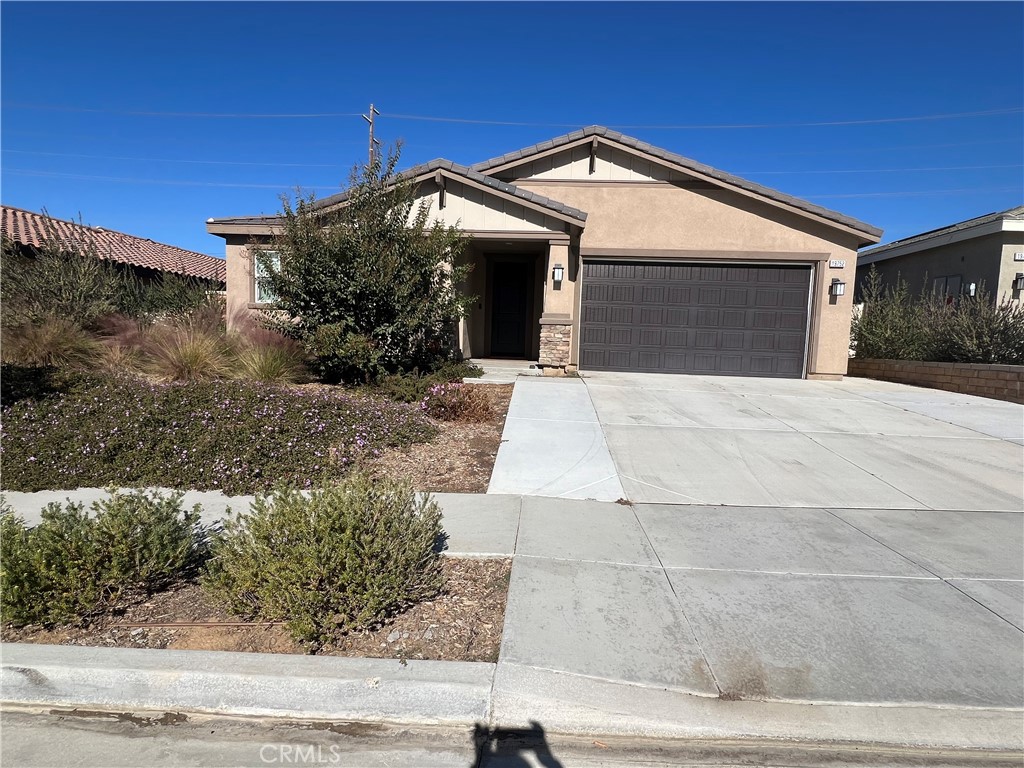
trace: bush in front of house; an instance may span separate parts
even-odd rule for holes
[[[458,229],[433,220],[428,205],[416,203],[414,185],[395,171],[399,156],[397,149],[385,159],[378,157],[366,169],[354,169],[343,205],[322,208],[312,197],[284,203],[280,233],[266,243],[254,247],[254,258],[266,290],[274,297],[273,314],[267,315],[277,330],[301,342],[312,357],[313,370],[326,382],[375,383],[388,374],[434,370],[455,357],[455,326],[474,301],[460,290],[470,269],[459,257],[465,243]]]
[[[358,457],[432,438],[437,432],[416,408],[374,398],[348,395],[323,388],[293,388],[248,381],[206,381],[165,384],[145,382],[132,377],[85,378],[67,390],[36,399],[23,399],[3,409],[1,452],[4,488],[25,491],[84,487],[147,486],[222,490],[234,494],[269,490],[281,481],[306,488],[321,480],[342,476]]]
[[[484,373],[480,367],[467,361],[447,363],[431,373],[422,374],[417,371],[406,373],[386,375],[371,390],[398,402],[411,403],[421,403],[434,385],[460,382],[466,378],[479,378]]]
[[[493,418],[494,413],[485,392],[472,385],[468,386],[462,383],[433,384],[420,404],[420,408],[431,418],[444,421],[484,422]]]
[[[855,317],[851,329],[851,344],[858,358],[1017,365],[1024,365],[1024,305],[1006,298],[995,303],[982,284],[974,296],[962,295],[951,300],[925,292],[918,296],[913,295],[906,281],[898,279],[894,285],[884,285],[880,274],[872,267],[863,285],[863,308],[859,316]]]
[[[293,489],[278,490],[268,497],[258,497],[248,512],[226,520],[224,534],[216,542],[202,582],[207,592],[235,613],[252,620],[285,621],[291,634],[314,650],[349,631],[372,627],[406,606],[435,595],[443,584],[436,544],[442,534],[440,509],[430,498],[418,496],[408,483],[394,480],[378,480],[356,473],[335,486],[316,488],[307,495]]]
[[[194,574],[207,553],[208,531],[199,523],[199,508],[183,509],[180,494],[163,495],[157,492],[116,492],[92,505],[90,514],[81,503],[50,504],[43,510],[41,524],[31,528],[7,509],[0,513],[0,609],[4,620],[18,625],[64,623],[84,619],[126,595],[145,595]]]

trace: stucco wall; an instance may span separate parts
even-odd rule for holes
[[[1009,289],[1008,281],[1005,288],[1001,287],[1000,269],[1003,235],[998,233],[938,246],[860,266],[857,276],[859,289],[874,266],[885,284],[894,285],[898,278],[906,281],[910,290],[917,295],[923,290],[931,291],[933,280],[940,277],[959,276],[964,291],[971,283],[984,284],[990,292],[1001,292]]]
[[[670,182],[587,182],[519,179],[517,186],[561,201],[588,212],[587,223],[579,242],[584,258],[598,250],[613,256],[620,250],[656,251],[649,258],[692,259],[726,258],[756,261],[783,258],[791,262],[806,253],[804,261],[816,264],[808,358],[809,376],[840,376],[846,372],[853,290],[833,301],[827,293],[832,278],[838,278],[852,288],[855,274],[857,237],[737,193],[724,190],[698,189]],[[573,260],[568,286],[577,294],[578,260]],[[831,270],[827,264],[834,259],[846,261],[845,267]],[[578,318],[579,298],[576,294],[574,317]]]
[[[1014,253],[1024,252],[1024,232],[1018,231],[1004,231],[1003,236],[1003,244],[1001,250],[1000,270],[997,294],[998,298],[1008,297],[1017,301],[1024,300],[1021,291],[1013,291],[1012,283],[1017,273],[1024,273],[1024,261],[1014,261]]]

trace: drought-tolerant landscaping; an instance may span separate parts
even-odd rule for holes
[[[510,564],[505,560],[456,560],[440,555],[444,542],[438,506],[429,498],[414,493],[407,482],[375,480],[357,473],[343,481],[304,493],[286,489],[256,499],[249,510],[237,510],[221,526],[203,527],[199,509],[183,510],[180,496],[149,492],[115,493],[91,506],[50,504],[40,525],[29,527],[7,510],[0,517],[3,530],[0,587],[4,641],[90,645],[471,660],[495,660],[499,643]]]

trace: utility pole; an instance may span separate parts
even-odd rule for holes
[[[369,125],[369,163],[368,168],[372,168],[374,165],[377,147],[382,143],[374,137],[375,126],[375,117],[380,114],[371,102],[369,109],[369,114],[363,114],[362,117]]]

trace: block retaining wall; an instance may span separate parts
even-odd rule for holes
[[[1024,404],[1024,366],[954,363],[850,358],[847,375],[895,382],[985,397]]]

